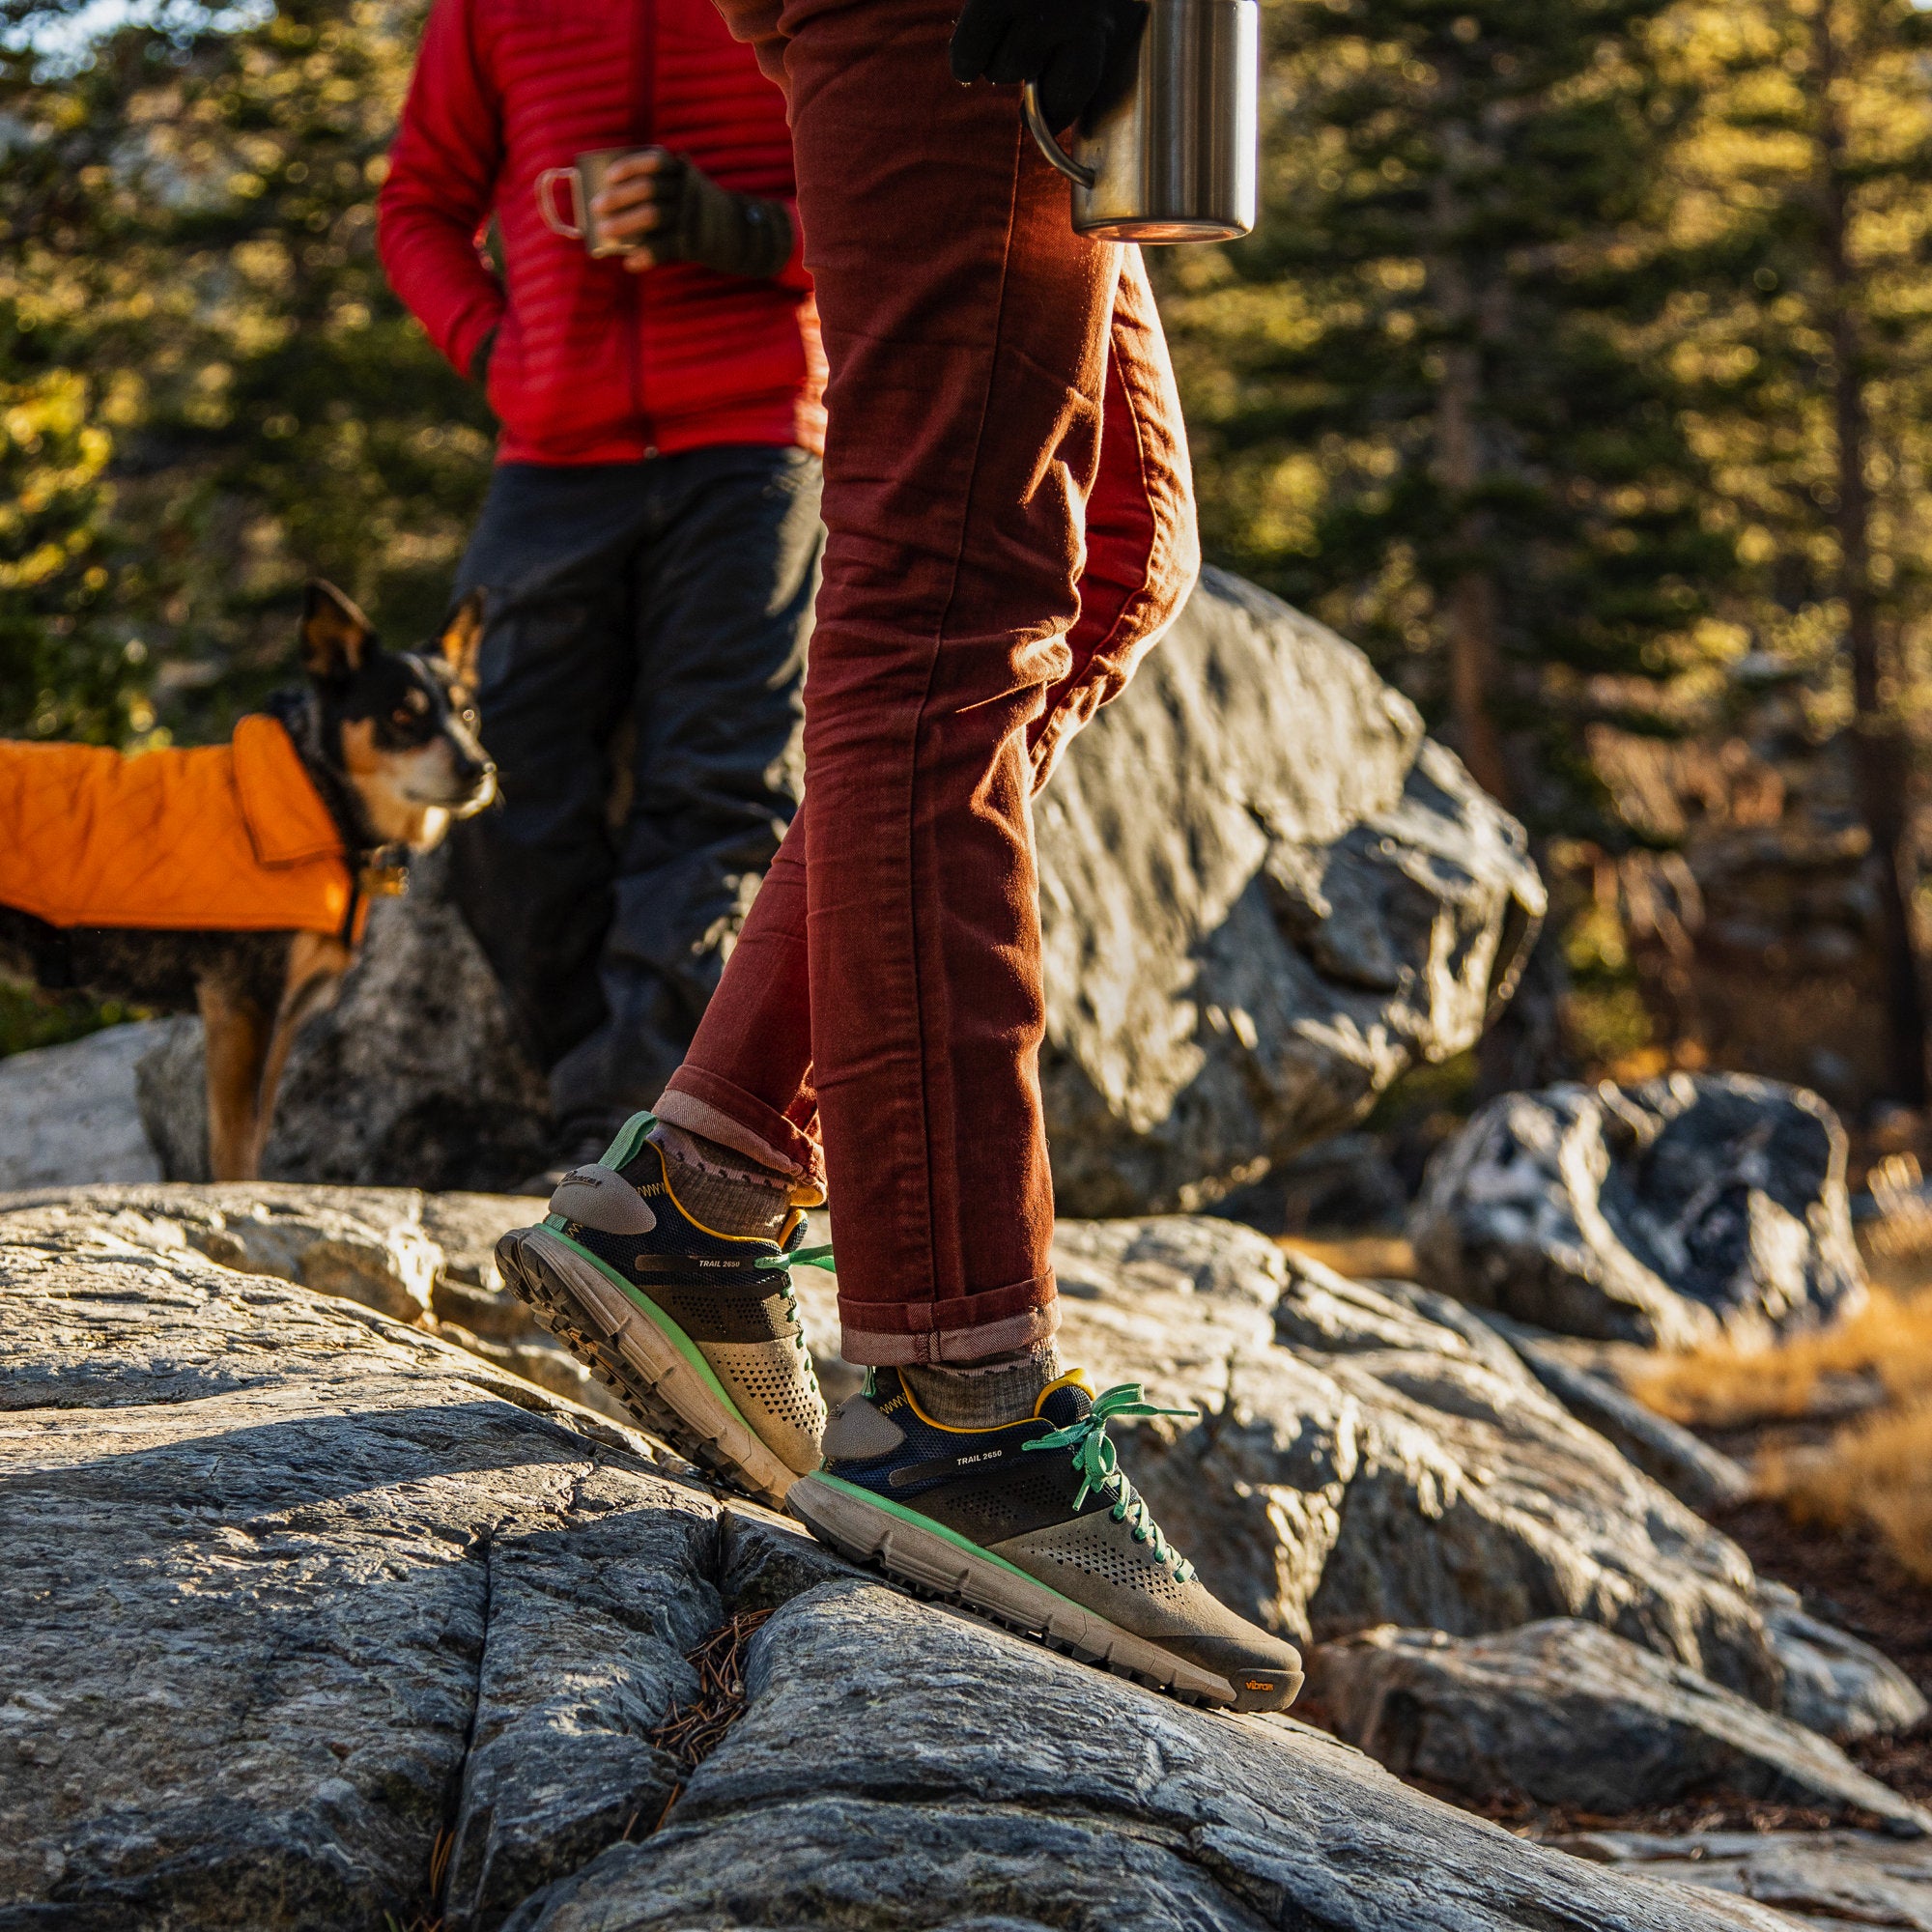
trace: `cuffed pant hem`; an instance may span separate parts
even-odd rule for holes
[[[854,1366],[875,1367],[969,1362],[1050,1339],[1060,1327],[1060,1315],[1054,1279],[1050,1274],[1031,1283],[940,1303],[901,1303],[854,1302],[840,1296],[841,1355]]]
[[[788,1120],[732,1084],[687,1065],[676,1072],[652,1111],[670,1124],[731,1148],[772,1169],[811,1184],[824,1197],[823,1152]]]

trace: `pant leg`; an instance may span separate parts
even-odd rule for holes
[[[611,915],[598,963],[606,1016],[552,1071],[558,1118],[600,1130],[651,1102],[683,1058],[752,900],[795,810],[801,771],[802,683],[821,544],[818,459],[797,448],[733,445],[689,451],[650,464],[645,538],[633,556],[631,590],[638,632],[630,806],[619,833]]]
[[[1094,480],[1119,251],[1071,235],[1064,186],[1023,133],[1012,90],[957,89],[946,73],[949,0],[791,0],[781,18],[803,220],[831,368],[826,567],[807,689],[806,894],[812,1070],[831,1187],[847,1356],[858,1361],[944,1359],[1016,1344],[1052,1331],[1051,1194],[1036,1073],[1042,1021],[1027,731],[1071,665],[1065,639],[1078,612],[1081,504]]]
[[[812,1064],[805,848],[809,802],[803,804],[760,887],[688,1055],[654,1106],[661,1118],[736,1149],[757,1161],[789,1173],[822,1194],[826,1179]]]
[[[573,466],[499,465],[458,577],[458,596],[481,587],[486,593],[478,700],[482,736],[498,767],[500,804],[453,829],[452,876],[457,902],[490,960],[539,1064],[550,1067],[604,1016],[596,964],[611,912],[614,853],[605,814],[611,782],[608,741],[631,691],[634,647],[627,578],[644,516],[643,465]]]
[[[1198,575],[1199,545],[1180,406],[1157,314],[1138,249],[1124,250],[1111,327],[1099,470],[1085,508],[1085,557],[1079,584],[1080,616],[1068,638],[1070,667],[1033,730],[1034,785],[1038,788],[1073,733],[1123,686],[1134,665],[1176,617]],[[822,1188],[825,1177],[812,1075],[802,809],[762,886],[695,1044],[656,1108],[665,1117]]]
[[[1064,748],[1098,708],[1123,689],[1139,660],[1172,625],[1199,576],[1200,551],[1190,469],[1179,394],[1151,285],[1138,247],[1123,248],[1111,326],[1099,470],[1085,506],[1085,554],[1080,580],[1080,617],[1068,637],[1069,671],[1049,695],[1046,712],[1034,728],[1032,746],[1035,788],[1044,783]]]

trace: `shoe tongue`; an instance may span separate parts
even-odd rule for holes
[[[1086,1416],[1093,1406],[1093,1396],[1082,1383],[1069,1381],[1049,1389],[1039,1405],[1037,1414],[1058,1428],[1064,1428]]]

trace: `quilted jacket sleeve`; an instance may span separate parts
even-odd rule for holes
[[[476,0],[435,0],[378,204],[380,254],[393,289],[422,323],[439,351],[464,375],[469,375],[477,348],[501,318],[505,303],[502,288],[480,255],[479,237],[490,212],[503,154],[499,105],[476,45]]]

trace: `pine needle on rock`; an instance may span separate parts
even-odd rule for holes
[[[713,1631],[686,1657],[698,1672],[698,1690],[696,1698],[674,1706],[650,1735],[649,1741],[673,1758],[678,1777],[653,1831],[665,1821],[697,1765],[709,1754],[742,1712],[745,1701],[743,1662],[751,1637],[773,1612],[768,1608],[738,1613]]]

